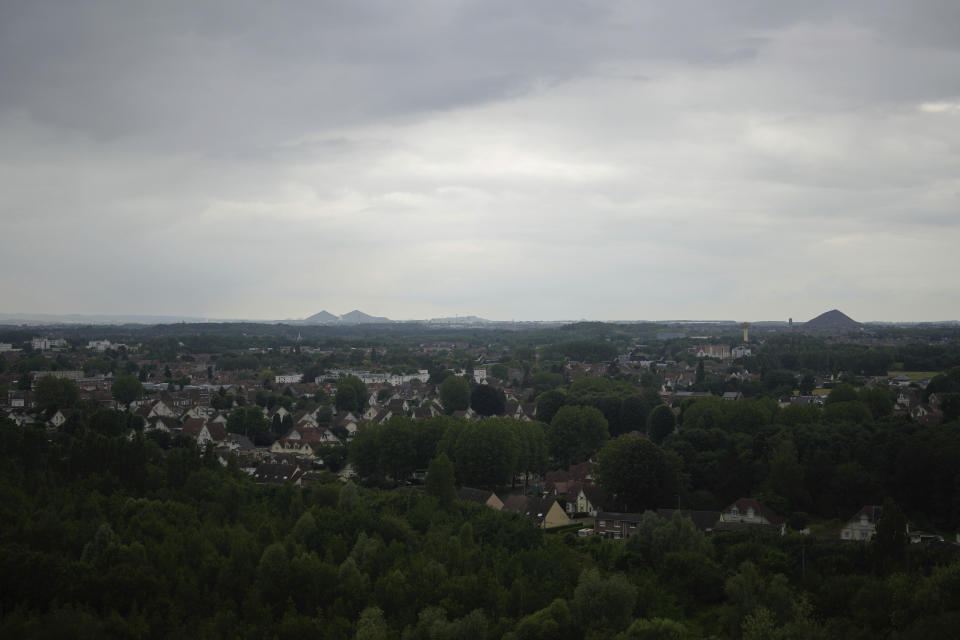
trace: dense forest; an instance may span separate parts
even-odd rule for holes
[[[679,334],[657,339],[662,326],[582,324],[525,330],[325,328],[186,327],[193,332],[131,327],[105,337],[140,340],[135,354],[121,348],[93,354],[81,346],[92,334],[64,328],[71,347],[52,355],[27,350],[0,360],[5,386],[32,390],[40,418],[64,410],[67,421],[57,429],[0,420],[0,637],[420,638],[673,638],[953,638],[960,621],[960,559],[953,541],[960,522],[960,360],[952,328],[924,329],[913,338],[896,328],[878,330],[871,344],[825,336],[771,334],[745,359],[712,363],[694,357],[697,340]],[[176,372],[196,362],[206,371],[244,372],[257,390],[249,394],[235,386],[212,393],[209,405],[227,417],[226,429],[266,446],[293,426],[270,409],[311,410],[323,426],[345,411],[360,411],[371,395],[358,378],[341,378],[329,396],[316,384],[301,396],[269,383],[274,372],[297,371],[310,381],[337,366],[387,371],[428,370],[419,403],[439,401],[447,415],[362,422],[349,445],[324,451],[328,469],[303,487],[258,484],[231,459],[228,464],[187,436],[144,431],[143,418],[79,398],[76,385],[42,372],[78,369],[126,382],[159,380],[183,387]],[[455,486],[482,487],[503,493],[542,489],[543,474],[588,460],[608,498],[605,508],[644,514],[635,534],[625,541],[577,536],[576,527],[545,532],[520,515],[454,499]],[[786,519],[786,535],[749,531],[703,533],[687,518],[658,516],[662,507],[717,511],[743,497],[757,498]],[[917,402],[938,402],[939,425],[917,420],[897,405],[897,392],[876,379],[897,368],[923,372],[928,382],[901,388]],[[869,542],[841,542],[836,531],[864,505],[884,505],[876,536]],[[670,377],[684,377],[697,398],[660,394]],[[943,535],[944,543],[909,544],[906,527]],[[531,421],[506,414],[504,388],[513,394]],[[468,372],[475,366],[486,366],[493,384],[477,385]],[[358,474],[348,483],[332,473],[348,461]],[[817,389],[823,405],[788,402]],[[737,343],[737,331],[721,327],[712,339]],[[470,408],[478,420],[449,415]],[[724,392],[743,395],[735,403],[720,398]],[[414,476],[429,467],[425,487]]]
[[[952,638],[960,615],[960,564],[952,546],[908,545],[901,529],[889,518],[872,543],[844,543],[791,533],[784,537],[739,532],[704,537],[686,518],[662,519],[651,512],[628,542],[578,538],[571,532],[544,533],[517,515],[450,500],[450,487],[385,491],[360,488],[331,479],[303,488],[258,485],[182,438],[165,451],[149,438],[106,435],[101,420],[83,420],[55,436],[42,429],[0,424],[0,510],[0,596],[2,637],[499,638],[687,638],[710,637],[758,638]]]

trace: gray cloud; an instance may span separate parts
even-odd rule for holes
[[[953,2],[799,3],[685,1],[676,3],[438,2],[410,4],[383,2],[206,3],[8,2],[0,6],[0,215],[7,237],[0,290],[9,309],[35,312],[166,313],[231,317],[303,317],[323,307],[405,317],[474,313],[499,318],[809,317],[837,305],[858,319],[960,318],[953,249],[960,237],[960,125],[960,8]]]

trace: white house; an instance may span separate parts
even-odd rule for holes
[[[846,524],[841,530],[841,540],[860,540],[867,541],[872,539],[876,533],[876,526],[882,514],[882,506],[869,505],[861,508]]]

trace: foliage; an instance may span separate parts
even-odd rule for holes
[[[586,340],[572,340],[570,341],[559,342],[543,347],[542,352],[542,358],[546,360],[561,360],[566,359],[591,363],[612,360],[617,354],[617,349],[615,345],[609,343]]]
[[[673,433],[676,427],[676,417],[671,408],[666,405],[662,404],[656,406],[649,414],[647,422],[647,432],[652,440],[657,443],[661,443],[667,436]]]
[[[618,505],[625,511],[638,511],[648,508],[654,508],[670,503],[672,498],[678,494],[679,486],[680,460],[662,449],[650,440],[636,435],[626,434],[606,443],[597,455],[594,473],[599,483],[610,496],[614,496]]]
[[[366,404],[368,396],[366,386],[360,379],[354,376],[346,376],[338,381],[337,391],[334,400],[335,405],[338,410],[345,411],[355,411],[362,410]]]
[[[582,627],[597,631],[615,632],[626,628],[629,624],[637,597],[637,589],[619,574],[604,578],[597,569],[587,569],[581,575],[574,593],[573,602],[574,614]]]
[[[470,404],[470,388],[468,383],[463,377],[452,375],[445,378],[439,387],[440,400],[446,412],[450,414],[456,411],[466,410]]]
[[[502,415],[506,407],[506,399],[503,391],[487,385],[476,385],[470,395],[470,406],[478,414],[483,416]]]
[[[539,394],[536,399],[537,413],[538,419],[549,424],[556,413],[566,402],[566,393],[560,390],[552,390]]]
[[[51,412],[58,409],[65,410],[72,408],[79,400],[79,390],[76,384],[71,380],[47,375],[40,378],[37,382],[35,390],[35,400],[39,408],[47,412]]]
[[[592,455],[609,436],[607,421],[601,412],[593,407],[573,406],[564,406],[556,413],[551,421],[547,434],[551,456],[564,468],[569,467],[572,463],[584,461]]]
[[[498,418],[476,422],[470,422],[465,425],[458,435],[452,449],[452,458],[456,471],[458,483],[491,488],[509,484],[513,474],[517,470],[520,453],[520,445],[514,425],[514,420]]]
[[[120,405],[127,406],[132,402],[140,398],[144,392],[143,387],[138,377],[127,374],[116,377],[111,387],[111,391],[114,398]]]
[[[425,487],[427,494],[436,497],[443,508],[447,509],[451,507],[456,496],[456,489],[454,485],[454,466],[444,452],[430,462],[427,472]]]

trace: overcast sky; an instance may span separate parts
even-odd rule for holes
[[[493,319],[666,319],[805,320],[834,307],[861,320],[960,320],[960,2],[936,2],[605,2],[529,1],[343,2],[0,0],[0,303],[6,312],[185,315],[224,318],[303,318],[324,308],[339,315],[355,308],[397,319],[473,314]]]

